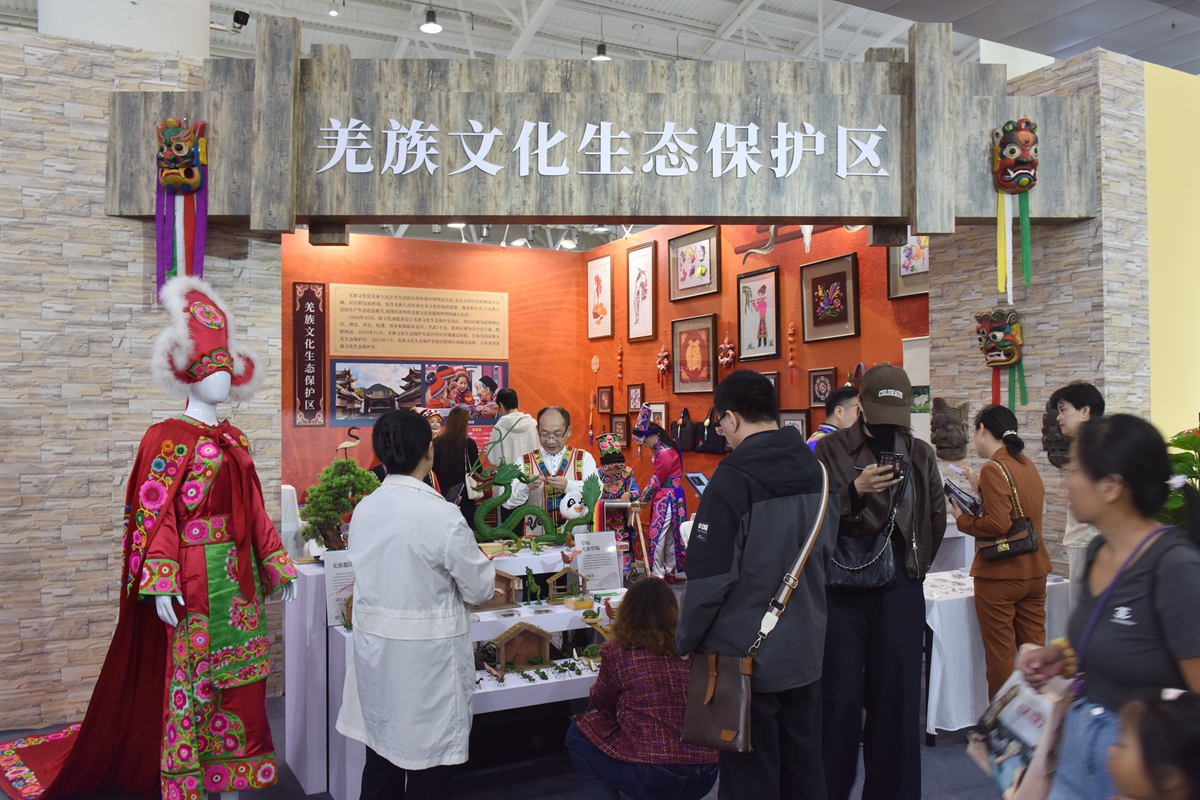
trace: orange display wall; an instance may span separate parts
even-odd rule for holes
[[[848,364],[902,363],[901,339],[928,335],[928,296],[887,299],[887,249],[866,247],[866,229],[851,233],[840,226],[813,234],[809,253],[800,238],[778,243],[770,253],[744,255],[746,248],[763,246],[768,235],[764,226],[720,226],[721,293],[669,302],[668,240],[707,227],[665,225],[580,253],[354,235],[348,247],[309,246],[306,231],[282,237],[283,481],[303,492],[335,456],[349,429],[335,426],[296,427],[294,410],[291,284],[295,282],[336,283],[498,292],[508,292],[509,312],[508,382],[519,394],[522,410],[532,414],[545,405],[563,405],[572,415],[574,446],[588,447],[589,409],[594,385],[614,386],[614,412],[626,413],[626,386],[645,384],[645,402],[667,402],[672,419],[685,408],[700,422],[712,404],[712,394],[672,394],[670,376],[659,383],[655,356],[664,343],[671,349],[671,320],[717,313],[717,341],[737,339],[737,275],[777,265],[780,269],[781,357],[734,365],[779,374],[781,409],[808,409],[808,369],[836,367],[841,384]],[[857,252],[861,336],[804,344],[798,293],[800,266]],[[656,340],[627,342],[627,252],[651,241],[656,242]],[[613,338],[586,339],[586,263],[603,255],[612,255]],[[649,452],[634,445],[625,453],[642,486],[650,479]],[[685,470],[711,473],[721,456],[686,453]],[[366,467],[376,463],[370,445],[370,427],[362,427],[363,445],[346,451]],[[787,367],[787,327],[794,311],[797,330],[793,370]],[[609,415],[594,414],[591,427],[596,434],[609,427]],[[823,420],[823,409],[811,409],[812,426]],[[623,350],[622,379],[618,381],[618,346]],[[599,356],[600,370],[592,376],[592,356]]]

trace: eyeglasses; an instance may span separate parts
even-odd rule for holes
[[[727,411],[719,415],[716,426],[716,432],[720,435],[724,435],[722,428],[722,423],[726,416],[732,413],[729,409]]]
[[[543,441],[562,441],[567,437],[567,433],[554,433],[540,432],[539,430],[539,439]]]

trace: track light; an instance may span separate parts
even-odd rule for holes
[[[596,51],[596,55],[590,60],[597,61],[611,61],[611,58],[607,54],[607,50],[606,43],[602,42],[597,44]]]
[[[490,232],[491,224],[483,224],[482,227],[482,234],[481,238],[487,238]]]
[[[461,222],[452,222],[448,223],[447,227],[455,229],[461,229],[465,227],[465,223]]]
[[[333,17],[335,17],[339,15],[337,0],[331,0],[329,7],[328,14]]]
[[[608,226],[602,223],[593,227],[593,231],[596,233],[607,233],[609,230]]]
[[[572,233],[573,229],[569,229],[564,234],[558,245],[563,249],[572,250],[576,248],[578,235],[577,231]]]
[[[420,27],[421,31],[428,34],[436,34],[442,32],[442,27],[437,21],[435,9],[428,8],[425,16],[426,20]]]
[[[442,230],[441,225],[437,224],[433,224],[431,227],[432,233],[436,235],[441,234]]]

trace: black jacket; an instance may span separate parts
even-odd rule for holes
[[[797,429],[786,427],[780,430],[757,433],[745,439],[717,468],[703,494],[692,529],[686,556],[687,587],[677,630],[677,651],[744,656],[758,634],[760,622],[783,578],[793,564],[815,520],[819,508],[822,479],[820,466]],[[811,684],[821,677],[826,622],[825,567],[832,554],[840,514],[837,484],[831,473],[829,505],[821,531],[784,613],[756,655],[752,685],[756,692],[778,692]]]
[[[912,472],[908,486],[897,510],[896,525],[903,535],[906,573],[911,580],[924,579],[941,545],[947,524],[944,485],[937,466],[935,452],[929,444],[898,433],[894,448],[907,454],[910,441],[913,447]],[[860,423],[828,435],[818,441],[814,453],[828,466],[841,488],[841,524],[839,536],[869,536],[881,531],[889,518],[894,490],[861,496],[858,509],[852,504],[850,485],[866,466],[877,462],[867,442]]]

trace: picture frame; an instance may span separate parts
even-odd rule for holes
[[[801,309],[803,321],[803,339],[805,343],[860,336],[861,330],[857,254],[852,253],[801,266],[797,302]]]
[[[644,384],[639,383],[637,384],[629,384],[627,387],[627,411],[632,414],[640,412],[644,404],[645,392],[645,388]]]
[[[737,275],[738,338],[738,360],[743,361],[778,358],[780,351],[779,265]]]
[[[770,381],[775,390],[777,398],[778,399],[780,391],[779,382],[779,374],[776,370],[771,372],[759,372],[763,375]]]
[[[614,409],[614,387],[610,385],[597,387],[597,409],[598,413],[612,413]]]
[[[610,418],[610,432],[618,437],[621,449],[628,449],[630,446],[630,419],[628,414],[617,414],[613,413]]]
[[[628,342],[652,340],[657,337],[656,295],[657,291],[657,240],[652,241],[629,250],[627,254],[627,308]]]
[[[809,399],[809,407],[824,407],[827,399],[837,388],[837,371],[835,367],[808,369]]]
[[[717,365],[716,352],[716,313],[672,320],[672,356],[673,392],[677,394],[711,392],[715,390]]]
[[[589,340],[613,337],[612,266],[612,257],[607,255],[587,261],[587,274],[585,288],[588,300],[585,304],[587,320],[587,336]]]
[[[907,244],[899,247],[888,247],[888,300],[914,296],[927,295],[929,291],[929,236],[912,236],[910,227]]]
[[[721,292],[721,281],[719,231],[716,225],[668,240],[669,274],[669,298],[671,302]]]
[[[780,427],[790,426],[799,429],[802,437],[806,440],[810,433],[810,427],[811,415],[809,409],[780,409]]]
[[[671,421],[669,414],[669,404],[666,402],[648,402],[643,405],[649,407],[650,411],[651,421],[659,425],[665,430],[669,430]]]

